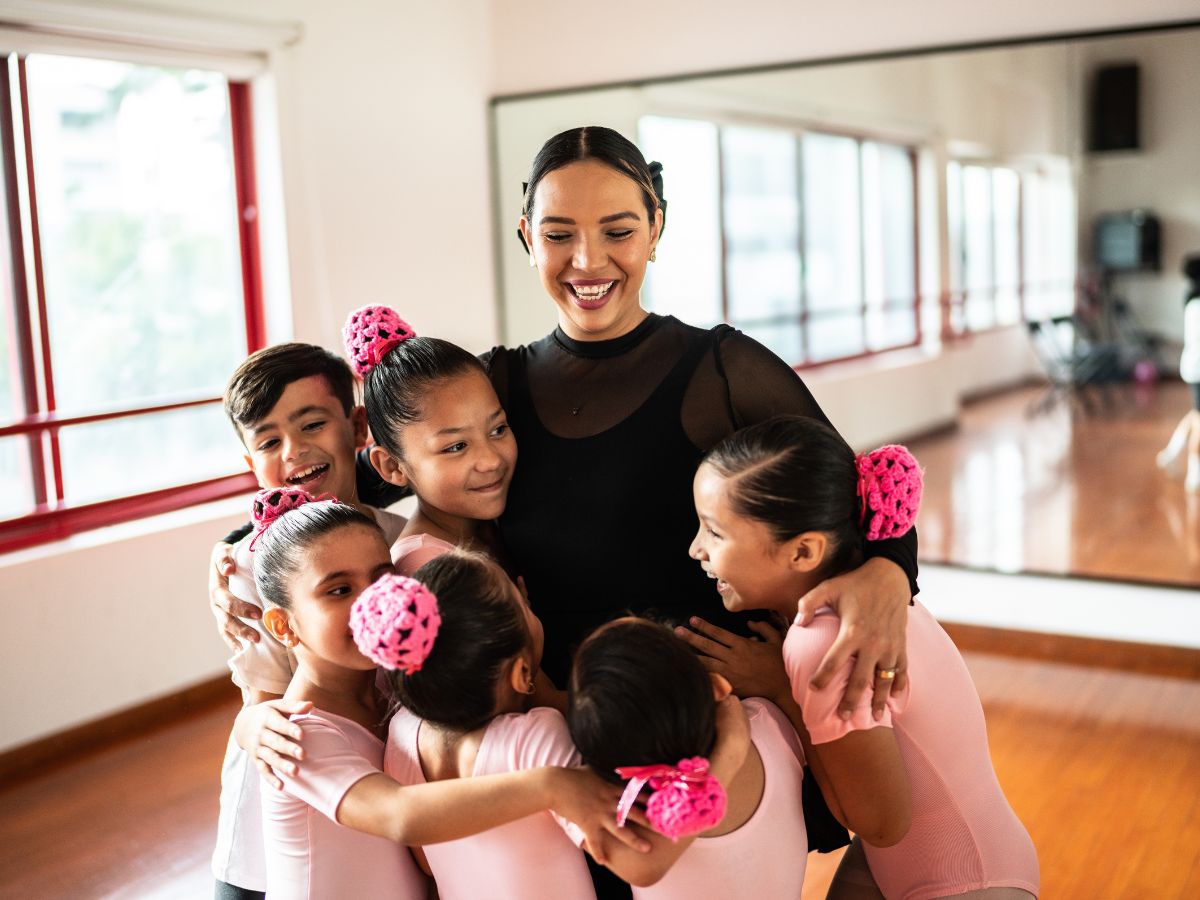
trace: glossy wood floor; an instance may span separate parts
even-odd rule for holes
[[[1186,494],[1181,481],[1170,479],[1155,467],[1155,457],[1192,401],[1186,386],[1176,382],[1150,386],[1113,385],[1106,406],[1097,395],[1099,409],[1092,416],[1066,402],[1030,415],[1044,391],[1041,387],[1011,392],[966,406],[956,430],[908,443],[926,470],[925,497],[918,522],[921,559],[1010,572],[1059,574],[1200,586],[1200,494]]]
[[[1196,899],[1200,891],[1200,682],[970,652],[965,656],[985,705],[994,763],[1011,802],[1031,832],[1041,858],[1044,897],[1059,900],[1111,898]],[[0,792],[0,898],[199,898],[212,896],[208,863],[215,827],[219,764],[235,704],[231,701]],[[810,856],[805,900],[823,897],[837,858]]]

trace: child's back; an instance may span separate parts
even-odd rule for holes
[[[794,728],[777,706],[762,698],[750,698],[742,702],[750,723],[751,742],[761,758],[764,774],[763,794],[753,814],[738,829],[718,836],[697,838],[659,882],[649,887],[633,887],[635,900],[691,900],[702,897],[799,898],[805,874],[808,843],[802,804],[803,753]]]
[[[926,608],[918,603],[910,609],[907,636],[908,688],[898,696],[893,692],[881,721],[872,718],[869,694],[847,722],[838,717],[836,709],[851,671],[851,660],[828,687],[817,692],[809,687],[809,680],[837,634],[840,619],[830,611],[821,612],[808,627],[792,626],[784,643],[784,657],[795,695],[814,746],[837,739],[852,731],[880,726],[893,728],[911,786],[912,817],[908,835],[890,847],[863,846],[874,878],[887,897],[938,897],[991,887],[1011,887],[1038,893],[1039,873],[1036,852],[1029,835],[1006,800],[991,763],[982,706],[965,665],[953,643]]]
[[[552,815],[546,811],[461,840],[423,847],[443,900],[480,898],[525,898],[537,896],[560,898],[595,898],[585,859]],[[472,769],[464,775],[479,776],[550,766],[576,766],[580,762],[561,713],[540,707],[529,712],[501,715],[489,722],[481,739]],[[423,720],[403,709],[394,714],[384,758],[384,771],[402,784],[421,784],[427,781],[419,747]]]

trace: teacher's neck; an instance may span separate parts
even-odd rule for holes
[[[612,327],[599,331],[589,331],[580,329],[570,318],[560,312],[558,319],[558,326],[566,336],[572,340],[580,342],[597,342],[617,339],[631,333],[647,319],[649,314],[644,308],[638,306],[635,313],[628,318],[615,323]]]

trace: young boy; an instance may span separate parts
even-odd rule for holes
[[[403,517],[359,503],[355,481],[355,451],[367,442],[367,425],[364,407],[355,404],[353,375],[344,359],[318,346],[288,342],[258,351],[242,363],[232,376],[225,393],[225,408],[246,450],[244,458],[261,487],[299,487],[315,495],[328,494],[367,513],[381,526],[389,545],[398,538],[406,523]],[[259,775],[253,762],[231,737],[222,770],[221,809],[213,863],[217,898],[263,898],[266,886],[261,820]],[[251,610],[242,625],[257,632],[257,639],[242,638],[229,663],[234,681],[242,690],[246,705],[280,697],[286,691],[296,664],[291,652],[267,634]],[[252,572],[251,535],[246,534],[233,547],[236,569],[229,577],[229,592],[242,602],[261,610]]]

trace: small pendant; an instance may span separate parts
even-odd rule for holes
[[[572,408],[572,415],[576,417],[579,413],[581,409],[581,407],[577,406]]]

